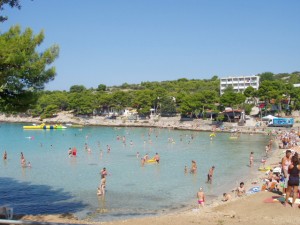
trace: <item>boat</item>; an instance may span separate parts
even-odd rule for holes
[[[39,125],[23,126],[23,129],[66,129],[67,127],[60,125],[51,125],[41,124]]]

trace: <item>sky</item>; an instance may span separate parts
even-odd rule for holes
[[[209,79],[215,75],[219,77],[254,75],[265,72],[282,73],[290,73],[300,70],[299,54],[300,50],[300,0],[145,0],[19,0],[22,6],[21,10],[6,7],[2,14],[7,15],[9,19],[0,25],[0,33],[6,32],[11,26],[19,24],[23,29],[31,27],[36,34],[43,30],[45,34],[45,39],[39,51],[49,47],[54,44],[58,44],[60,48],[60,55],[52,65],[56,67],[57,74],[54,80],[46,84],[46,90],[68,90],[73,85],[83,85],[87,88],[95,88],[100,84],[111,86],[125,83],[132,84],[138,84],[145,81],[157,81],[176,80],[181,78],[194,79]]]

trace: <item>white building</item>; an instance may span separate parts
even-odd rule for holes
[[[246,88],[250,86],[251,86],[256,90],[258,90],[259,86],[259,76],[240,76],[238,77],[233,77],[221,78],[220,81],[220,94],[222,95],[227,87],[232,86],[234,91],[243,93]]]

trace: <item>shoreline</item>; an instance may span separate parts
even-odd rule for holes
[[[15,116],[8,116],[4,114],[0,114],[0,123],[32,123],[39,124],[43,123],[50,124],[70,124],[86,126],[120,127],[132,127],[155,128],[161,128],[177,130],[203,131],[210,132],[232,132],[232,130],[236,130],[241,133],[266,134],[266,132],[269,128],[263,124],[263,125],[259,127],[255,127],[256,121],[252,120],[248,120],[244,126],[239,126],[235,123],[224,122],[221,128],[216,126],[214,121],[210,120],[197,119],[189,120],[183,120],[179,117],[153,117],[149,119],[143,120],[130,120],[123,118],[111,119],[107,119],[101,116],[83,117],[78,117],[74,116],[70,113],[66,112],[59,112],[56,117],[40,120],[40,118],[24,117],[19,115]]]
[[[115,220],[111,221],[95,222],[90,221],[86,219],[81,220],[77,218],[72,214],[46,215],[35,215],[37,216],[27,215],[23,216],[19,219],[26,220],[44,222],[74,223],[95,224],[111,224],[115,225],[122,224],[151,224],[144,221],[152,221],[154,220],[156,224],[174,224],[173,217],[178,217],[178,221],[188,217],[206,218],[207,214],[211,214],[218,218],[219,216],[223,219],[224,215],[219,213],[214,212],[225,205],[232,204],[240,204],[237,202],[242,202],[246,199],[250,199],[254,198],[258,194],[246,196],[241,198],[233,197],[234,194],[232,194],[229,189],[228,192],[232,195],[233,199],[228,202],[221,202],[221,196],[216,197],[213,201],[209,202],[204,209],[202,209],[198,212],[195,208],[196,203],[194,206],[191,205],[181,209],[175,211],[169,212],[164,213],[153,216],[144,216],[135,218]],[[256,171],[253,175],[244,180],[246,189],[247,190],[252,186],[261,186],[262,184],[260,178],[266,173],[258,171],[259,165],[256,165],[252,168]],[[277,141],[273,141],[273,149],[267,162],[266,166],[274,163],[279,161],[282,154],[282,149],[279,149]],[[229,219],[233,216],[235,217],[236,213],[232,211],[231,213],[225,213],[226,219],[230,214]],[[258,181],[258,183],[254,185],[250,184],[254,181],[254,179]],[[183,224],[193,224],[191,223],[180,223]],[[267,195],[270,193],[266,193]]]
[[[262,202],[263,199],[276,195],[275,193],[262,191],[255,194],[247,195],[243,197],[234,197],[232,193],[232,200],[225,202],[220,201],[222,196],[219,196],[203,208],[199,210],[195,210],[195,206],[180,210],[153,216],[146,216],[134,218],[99,222],[93,222],[86,219],[81,220],[76,218],[73,214],[43,215],[35,215],[37,216],[27,215],[23,216],[19,219],[41,222],[46,222],[82,224],[123,225],[156,224],[176,225],[183,224],[191,225],[194,224],[224,224],[237,225],[243,222],[248,222],[251,224],[263,225],[272,223],[273,224],[291,224],[286,219],[282,220],[265,213],[253,221],[253,219],[250,215],[253,214],[257,215],[255,211],[258,203],[261,206],[270,208],[275,207],[277,208],[273,210],[290,210],[283,207],[280,203],[276,204],[267,204]],[[262,182],[260,178],[264,177],[265,172],[258,171],[258,164],[252,169],[257,169],[253,178],[249,178],[245,182],[246,191],[252,186],[261,186]],[[276,146],[269,157],[266,166],[274,164],[275,162],[279,162],[282,155],[282,149],[278,149],[276,140],[273,144]],[[254,178],[259,182],[254,185],[252,183]],[[246,210],[245,214],[249,214],[249,217],[244,215],[242,209]],[[295,213],[299,214],[298,210],[294,210]],[[247,212],[248,206],[251,210]],[[300,215],[298,217],[300,220]]]

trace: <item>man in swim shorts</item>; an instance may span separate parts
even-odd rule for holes
[[[211,185],[212,181],[213,175],[215,167],[213,165],[209,170],[207,177],[207,183],[210,183]]]
[[[154,157],[154,158],[159,165],[160,157],[157,152]]]
[[[197,193],[198,204],[199,208],[202,207],[204,207],[205,197],[205,193],[204,195],[203,189],[201,186],[199,190]]]

